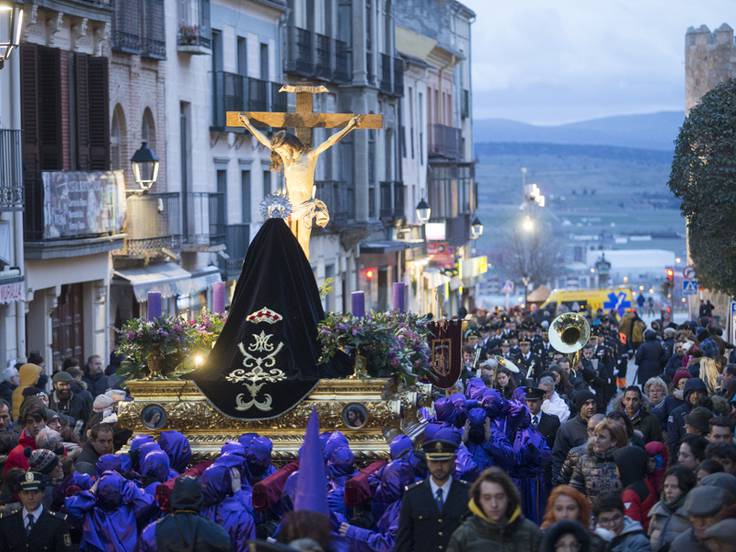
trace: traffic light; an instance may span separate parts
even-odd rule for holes
[[[671,267],[666,267],[665,271],[667,280],[670,284],[670,285],[674,283],[674,269]]]

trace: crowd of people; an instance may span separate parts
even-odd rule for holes
[[[135,435],[116,423],[119,402],[129,400],[113,366],[104,370],[102,359],[93,355],[83,368],[71,358],[48,372],[38,354],[0,373],[0,452],[2,483],[0,490],[0,551],[31,550],[135,551],[246,550],[253,541],[256,550],[453,551],[736,551],[736,354],[710,315],[677,325],[665,318],[647,324],[635,313],[586,313],[593,332],[575,359],[554,350],[547,333],[555,314],[546,310],[499,309],[466,316],[462,375],[453,389],[435,391],[433,403],[419,410],[423,432],[414,441],[404,434],[391,434],[388,460],[361,467],[350,447],[349,432],[325,431],[319,437],[326,474],[329,515],[295,508],[300,483],[310,475],[300,472],[298,459],[284,466],[273,465],[271,440],[251,432],[225,443],[213,461],[195,462],[186,436],[176,431],[161,431],[157,436]]]

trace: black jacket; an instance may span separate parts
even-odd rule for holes
[[[658,376],[662,373],[665,363],[665,352],[655,335],[647,334],[645,342],[637,349],[635,360],[638,367],[637,378],[638,383],[643,386],[649,378]]]
[[[663,437],[661,425],[658,418],[655,414],[648,412],[643,406],[634,418],[630,419],[635,430],[639,430],[642,434],[644,443],[647,443],[651,441],[662,441]]]
[[[560,420],[556,415],[552,415],[540,412],[540,417],[537,429],[546,440],[549,447],[552,448],[555,442],[556,436],[560,427]]]
[[[0,399],[7,401],[8,405],[12,405],[12,394],[16,387],[16,386],[12,385],[9,381],[4,381],[0,383]]]
[[[80,420],[86,423],[90,413],[90,409],[82,396],[72,393],[71,398],[65,402],[58,401],[56,397],[56,392],[53,392],[49,398],[49,408],[56,411],[58,413],[69,416],[75,420],[75,421]]]
[[[84,462],[88,463],[94,466],[98,462],[99,456],[95,450],[89,442],[88,442],[83,445],[81,452],[75,461],[75,465]]]
[[[587,421],[582,419],[579,414],[561,425],[557,435],[553,449],[552,470],[553,476],[559,473],[562,465],[570,449],[586,442],[588,438],[587,431]]]
[[[26,536],[25,526],[22,517],[22,509],[17,510],[12,513],[0,516],[0,550],[4,552],[67,552],[72,550],[71,537],[65,515],[52,512],[44,508],[29,536]]]
[[[401,506],[399,524],[394,552],[415,552],[444,551],[449,543],[450,536],[468,514],[469,487],[466,483],[460,480],[453,478],[447,498],[444,502],[442,512],[438,511],[437,505],[433,496],[429,479],[425,480],[407,488],[403,498]]]
[[[105,393],[108,389],[108,380],[107,376],[102,373],[92,377],[85,375],[83,377],[83,381],[86,383],[88,391],[89,391],[93,398]]]
[[[155,528],[156,552],[230,552],[232,548],[231,540],[227,531],[213,522],[193,512],[178,512],[167,516],[157,522]]]

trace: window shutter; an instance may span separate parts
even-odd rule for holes
[[[89,56],[78,52],[75,56],[76,107],[76,140],[77,150],[76,155],[78,170],[90,170],[90,112],[89,101],[88,60]]]
[[[23,43],[20,48],[21,60],[21,113],[23,145],[22,149],[23,155],[24,180],[28,186],[28,179],[33,180],[39,171],[39,124],[37,100],[38,96],[38,47],[31,43]]]
[[[62,116],[61,89],[61,50],[47,47],[38,47],[37,82],[39,145],[39,161],[41,170],[63,170],[62,133]]]
[[[89,57],[87,64],[88,75],[89,131],[90,155],[90,170],[109,170],[110,164],[109,96],[109,86],[108,59],[104,57]]]

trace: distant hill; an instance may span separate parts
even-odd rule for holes
[[[534,125],[506,119],[474,119],[474,140],[476,144],[487,142],[547,143],[556,144],[601,145],[667,151],[673,151],[674,143],[685,115],[679,110],[646,114],[614,116],[554,126]]]
[[[624,161],[630,163],[671,163],[673,152],[663,150],[601,145],[561,144],[553,143],[517,142],[493,142],[475,143],[476,156],[524,156],[535,157],[546,156],[567,157],[582,157]]]

